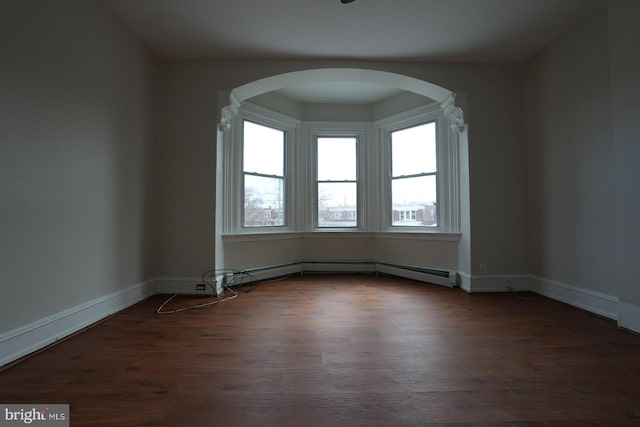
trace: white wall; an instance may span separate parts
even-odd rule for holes
[[[471,259],[464,264],[473,266],[476,274],[478,261],[489,264],[491,273],[520,273],[526,269],[524,146],[522,140],[522,83],[520,65],[499,65],[380,63],[344,61],[230,60],[203,60],[165,59],[162,66],[159,113],[160,169],[160,246],[159,265],[163,276],[193,277],[214,266],[214,205],[215,182],[214,171],[218,92],[226,91],[261,78],[293,71],[330,67],[367,68],[407,75],[465,94],[469,129],[472,243],[466,242],[471,249]],[[447,253],[447,267],[457,264],[458,252],[448,244],[445,252],[437,252],[426,242],[419,253]],[[360,239],[360,252],[352,254],[352,259],[359,259],[371,249]],[[310,257],[322,249],[305,247]],[[427,257],[423,257],[420,263],[434,267]],[[392,249],[386,248],[379,253],[391,253]]]
[[[640,39],[640,2],[633,0],[611,0],[609,4],[609,38],[611,69],[611,99],[613,123],[613,145],[615,173],[615,187],[613,191],[615,212],[612,219],[615,223],[616,246],[612,249],[617,265],[617,281],[620,288],[621,306],[620,325],[640,331],[640,250],[640,78],[640,51],[637,44]]]
[[[100,2],[77,0],[38,1],[24,0],[0,2],[0,51],[2,55],[0,70],[0,268],[2,284],[0,303],[0,334],[134,285],[153,276],[152,244],[153,240],[153,138],[152,121],[155,62],[148,49],[125,29]]]
[[[525,73],[526,119],[525,129],[527,146],[529,232],[531,272],[539,278],[609,295],[619,295],[620,289],[611,275],[614,269],[616,248],[614,228],[615,179],[611,121],[606,9],[600,9],[551,44],[527,63]]]
[[[640,287],[636,284],[640,271],[640,195],[638,166],[640,162],[639,126],[640,60],[637,45],[640,34],[637,23],[640,19],[640,3],[632,0],[611,0],[535,56],[526,66],[525,78],[527,162],[531,270],[543,293],[618,320],[621,326],[640,332]]]
[[[483,83],[468,94],[466,114],[468,118],[469,183],[470,205],[471,257],[470,262],[473,275],[479,275],[479,264],[485,264],[488,275],[493,275],[521,273],[528,270],[526,255],[527,238],[526,231],[526,207],[523,123],[523,93],[522,68],[520,64],[507,66],[494,65],[482,74]]]

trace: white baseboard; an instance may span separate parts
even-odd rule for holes
[[[204,291],[198,291],[196,288],[196,284],[203,282],[201,277],[160,277],[153,279],[153,291],[157,294],[184,294],[203,295],[212,294],[212,290],[210,287],[206,286]]]
[[[577,287],[548,279],[525,275],[470,275],[466,273],[460,272],[460,287],[468,292],[503,292],[511,290],[516,291],[531,291],[614,320],[618,320],[622,307],[618,298],[613,296]],[[629,327],[623,326],[636,331],[640,322],[640,308],[631,306],[626,309]]]
[[[108,316],[124,309],[154,294],[155,290],[152,285],[152,281],[147,281],[87,302],[36,321],[24,326],[4,333],[0,335],[0,367],[42,348],[52,343],[70,335]]]
[[[531,290],[531,277],[526,275],[472,275],[463,272],[459,272],[460,279],[460,287],[464,290],[470,293],[479,292],[496,292],[519,291],[526,291]]]
[[[612,319],[617,320],[619,315],[619,307],[620,303],[619,298],[605,294],[585,289],[548,279],[537,277],[532,277],[532,285],[531,290],[545,296],[597,314]]]
[[[620,327],[624,328],[640,333],[640,306],[627,303],[621,302],[619,306],[619,316],[618,323]]]
[[[459,287],[467,292],[471,293],[471,275],[467,273],[463,272],[458,272],[459,280],[459,284],[458,282]]]

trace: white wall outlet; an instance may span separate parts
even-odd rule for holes
[[[484,274],[488,273],[488,264],[486,263],[480,263],[479,266],[479,272],[480,274]]]

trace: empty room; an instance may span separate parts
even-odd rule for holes
[[[0,276],[0,425],[209,426],[640,425],[640,78],[640,2],[633,0],[235,0],[0,0]]]

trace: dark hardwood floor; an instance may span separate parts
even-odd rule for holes
[[[167,296],[154,296],[69,339],[0,372],[0,403],[70,403],[72,426],[394,426],[461,425],[559,426],[578,425],[627,426],[640,425],[640,336],[618,329],[613,322],[535,294],[468,294],[458,289],[449,289],[395,278],[368,276],[305,276],[257,286],[254,290],[208,309],[159,316],[154,312]],[[167,308],[188,304],[194,297],[178,297]]]

